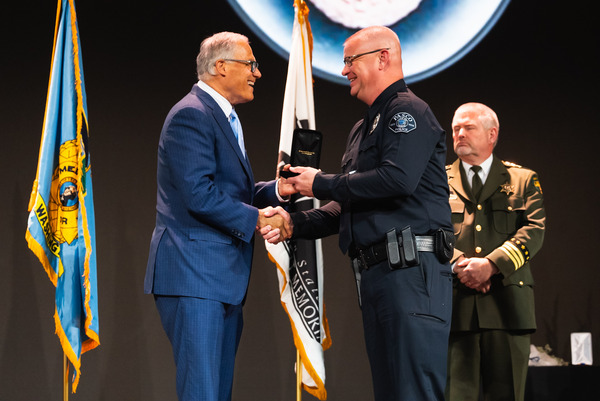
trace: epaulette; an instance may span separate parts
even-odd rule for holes
[[[522,168],[522,166],[508,161],[502,161],[503,164],[507,167]]]

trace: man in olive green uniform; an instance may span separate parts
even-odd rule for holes
[[[447,168],[453,224],[457,240],[453,263],[454,280],[452,324],[449,345],[448,374],[446,397],[448,401],[470,401],[479,399],[480,382],[485,400],[523,400],[529,355],[530,335],[536,328],[534,308],[533,279],[529,262],[542,246],[545,226],[545,215],[542,192],[537,175],[534,171],[500,160],[492,153],[498,138],[499,126],[496,114],[487,106],[477,103],[467,103],[457,108],[452,123],[454,150],[459,159]]]

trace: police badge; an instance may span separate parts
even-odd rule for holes
[[[378,124],[380,118],[380,114],[378,113],[375,118],[371,128],[368,134],[368,135],[372,134],[372,133],[376,128]]]
[[[501,192],[506,193],[508,197],[511,193],[515,193],[515,185],[512,185],[507,182],[507,183],[501,185]]]
[[[412,115],[406,112],[401,112],[394,115],[391,119],[388,126],[392,132],[397,133],[408,133],[413,130],[417,128],[416,122]]]

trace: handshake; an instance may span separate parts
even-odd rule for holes
[[[287,240],[292,236],[293,230],[293,225],[289,213],[279,206],[274,208],[270,206],[259,210],[259,214],[256,229],[263,237],[267,242],[274,244]]]
[[[293,230],[293,226],[289,213],[279,206],[277,208],[269,207],[259,210],[259,215],[256,228],[267,242],[275,244],[287,240],[292,236]],[[320,170],[309,167],[291,167],[289,164],[284,166],[283,171],[291,171],[295,175],[288,178],[280,177],[278,184],[278,191],[281,196],[289,196],[296,193],[306,196],[313,197],[312,187],[315,176]]]

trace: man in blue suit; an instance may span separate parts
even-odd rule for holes
[[[179,400],[225,401],[231,399],[235,357],[242,330],[242,306],[248,286],[253,252],[253,238],[256,227],[270,226],[279,227],[286,233],[289,228],[280,216],[265,217],[264,212],[269,205],[278,205],[295,190],[281,180],[255,184],[251,168],[244,148],[242,131],[234,109],[235,105],[253,100],[254,84],[261,75],[247,38],[235,33],[221,32],[202,41],[197,60],[198,82],[186,96],[172,108],[163,126],[158,149],[156,226],[153,232],[144,286],[145,293],[153,293],[163,326],[172,345],[176,366],[176,381]]]

